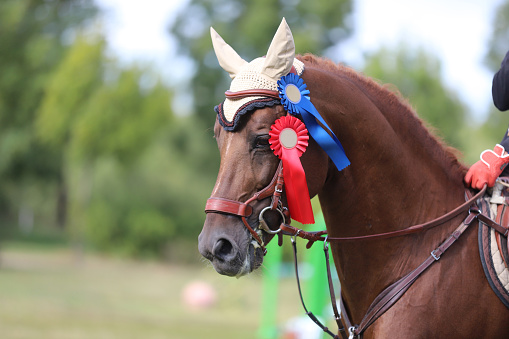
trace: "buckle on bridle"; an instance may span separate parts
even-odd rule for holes
[[[349,335],[348,339],[354,339],[356,336],[355,332],[357,328],[357,326],[352,326],[348,328]]]
[[[431,256],[437,261],[440,259],[440,255],[437,255],[436,253],[437,249],[436,249],[431,252]]]

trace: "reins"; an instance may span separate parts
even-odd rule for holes
[[[299,237],[309,241],[305,248],[310,248],[317,241],[323,241],[327,271],[327,275],[332,307],[335,319],[338,326],[338,331],[344,339],[358,337],[377,319],[395,303],[427,268],[440,259],[443,254],[466,230],[473,220],[478,219],[490,225],[496,224],[495,229],[499,228],[502,234],[507,234],[509,230],[495,222],[480,212],[479,208],[474,203],[486,193],[486,186],[474,196],[469,198],[466,202],[443,216],[422,224],[411,226],[403,230],[358,237],[328,237],[326,231],[308,232],[285,224],[281,225],[279,244],[281,245],[283,235],[291,236],[293,249],[297,283],[300,298],[305,311],[312,321],[333,338],[340,338],[333,334],[326,326],[322,324],[314,314],[308,311],[305,305],[301,290],[298,271],[296,238]],[[333,242],[339,242],[374,239],[383,239],[411,234],[427,230],[446,222],[468,210],[468,215],[449,237],[430,253],[429,257],[415,269],[382,291],[373,301],[359,325],[353,325],[346,309],[342,294],[339,299],[341,312],[338,311],[337,303],[331,274],[328,243]],[[467,190],[466,197],[471,194]],[[343,318],[345,327],[341,322]]]
[[[308,240],[307,248],[310,248],[314,242],[319,241],[340,242],[353,241],[360,240],[381,239],[397,237],[420,232],[436,227],[448,221],[462,213],[467,211],[477,199],[481,197],[486,191],[486,187],[464,203],[453,210],[437,218],[422,224],[414,225],[404,229],[383,233],[362,236],[344,237],[324,237],[327,233],[327,231],[309,232],[296,228],[288,224],[282,224],[280,227],[283,235],[296,236]],[[502,229],[507,230],[501,226],[497,227]]]
[[[263,239],[263,232],[278,235],[278,244],[282,245],[283,235],[291,237],[294,255],[296,276],[299,294],[306,315],[326,333],[334,338],[339,338],[338,335],[334,335],[315,315],[306,308],[301,290],[298,270],[296,241],[297,237],[307,240],[306,248],[310,248],[316,241],[324,241],[324,252],[326,261],[328,282],[334,316],[338,326],[338,331],[344,339],[358,337],[377,319],[396,302],[425,270],[441,257],[444,252],[464,233],[473,220],[478,219],[505,236],[509,234],[509,229],[500,225],[485,215],[481,213],[475,202],[486,193],[486,186],[473,196],[466,190],[466,202],[449,212],[433,220],[420,224],[410,226],[404,229],[388,232],[363,236],[343,237],[329,237],[326,230],[314,232],[308,232],[290,225],[286,220],[291,220],[288,210],[282,206],[281,199],[284,184],[282,163],[280,162],[272,180],[266,187],[256,193],[245,202],[236,201],[219,197],[212,197],[207,200],[205,213],[221,213],[233,215],[240,217],[243,223],[265,255],[267,251]],[[414,270],[388,287],[378,295],[370,306],[361,322],[357,325],[353,325],[345,307],[342,293],[339,297],[340,311],[338,310],[329,259],[329,243],[333,242],[337,243],[354,241],[377,240],[403,236],[425,231],[443,224],[468,211],[468,215],[452,234],[439,246],[433,250],[428,258]],[[251,203],[263,200],[272,196],[271,203],[260,212],[257,227],[252,227],[246,219],[254,213]],[[264,214],[266,210],[278,211],[282,219],[279,229],[275,230],[270,229],[264,219]]]
[[[306,315],[327,334],[334,338],[340,338],[334,334],[311,312],[306,307],[301,289],[298,269],[296,241],[297,237],[307,240],[306,248],[310,248],[316,241],[323,241],[327,272],[327,276],[332,307],[335,319],[338,326],[338,333],[344,338],[355,338],[361,335],[367,328],[396,302],[425,270],[441,257],[446,250],[464,233],[473,220],[478,219],[505,236],[509,234],[509,229],[502,226],[481,213],[475,202],[486,193],[486,186],[473,196],[466,190],[466,202],[449,212],[433,220],[399,230],[371,235],[348,237],[329,237],[326,230],[314,232],[308,232],[290,225],[286,220],[291,220],[288,210],[282,207],[281,198],[284,184],[281,161],[269,185],[257,192],[245,203],[218,197],[212,197],[207,200],[205,213],[224,213],[240,217],[253,238],[266,255],[266,250],[262,232],[278,235],[278,244],[282,245],[283,235],[291,237],[294,256],[296,277],[299,294]],[[342,293],[339,297],[340,310],[338,309],[330,265],[329,252],[329,243],[333,242],[337,243],[354,241],[387,239],[425,231],[443,224],[468,211],[468,215],[450,236],[435,249],[431,252],[429,257],[415,269],[388,287],[377,296],[370,306],[361,322],[357,325],[352,324],[344,303]],[[262,209],[258,218],[259,225],[253,228],[246,219],[253,214],[253,208],[250,204],[254,202],[263,200],[272,196],[270,205]],[[263,215],[266,210],[278,211],[283,219],[278,230],[270,229],[264,219]]]

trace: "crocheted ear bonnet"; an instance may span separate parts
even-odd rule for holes
[[[257,58],[250,62],[246,61],[239,56],[232,47],[227,44],[212,27],[211,34],[214,49],[220,65],[224,70],[228,72],[232,80],[227,96],[224,102],[215,107],[220,123],[225,130],[232,131],[236,129],[241,116],[252,110],[281,103],[281,99],[261,96],[253,96],[238,98],[232,98],[235,93],[248,90],[264,90],[277,91],[277,81],[283,76],[291,72],[301,76],[304,70],[304,64],[295,58],[295,47],[293,37],[289,27],[285,19],[283,19],[269,47],[266,57]]]

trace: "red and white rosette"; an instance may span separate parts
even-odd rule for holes
[[[269,143],[275,155],[279,157],[283,163],[283,172],[286,195],[290,212],[292,218],[304,224],[310,224],[314,223],[314,218],[312,209],[304,170],[301,163],[300,158],[307,148],[309,139],[308,132],[303,122],[291,115],[280,117],[271,127]]]

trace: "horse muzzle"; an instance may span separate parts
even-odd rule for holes
[[[245,229],[241,222],[238,219],[231,216],[219,214],[208,214],[203,229],[198,238],[198,247],[199,251],[203,257],[210,261],[217,272],[223,275],[239,277],[248,274],[260,266],[263,261],[263,250]]]

